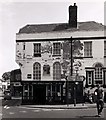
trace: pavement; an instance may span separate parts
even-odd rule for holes
[[[61,105],[22,105],[23,107],[36,108],[40,108],[53,109],[83,109],[92,108],[96,108],[96,104],[94,103],[92,104],[86,103],[84,104],[76,104],[76,106],[73,105],[75,104]],[[104,105],[105,109],[106,107],[106,102]]]
[[[8,105],[11,106],[19,106],[31,108],[38,108],[53,109],[83,109],[92,108],[96,108],[96,103],[90,104],[91,103],[86,103],[76,104],[76,106],[73,105],[75,104],[69,104],[65,105],[67,104],[63,105],[21,105],[21,98],[12,97],[12,100],[6,101],[2,100],[2,106]],[[104,108],[106,108],[106,103],[104,103]]]

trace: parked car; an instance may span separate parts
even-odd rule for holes
[[[11,100],[11,94],[10,90],[5,90],[4,93],[4,100]]]

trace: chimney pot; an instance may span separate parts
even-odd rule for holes
[[[76,3],[74,3],[74,6],[76,6]]]

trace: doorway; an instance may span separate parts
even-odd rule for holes
[[[40,104],[38,105],[42,104],[45,104],[46,102],[46,85],[36,84],[34,85],[33,86],[33,96],[34,104]]]

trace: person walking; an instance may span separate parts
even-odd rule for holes
[[[104,92],[100,85],[98,83],[97,88],[95,91],[96,99],[97,109],[98,115],[96,116],[100,117],[102,113],[102,111],[104,107]]]

